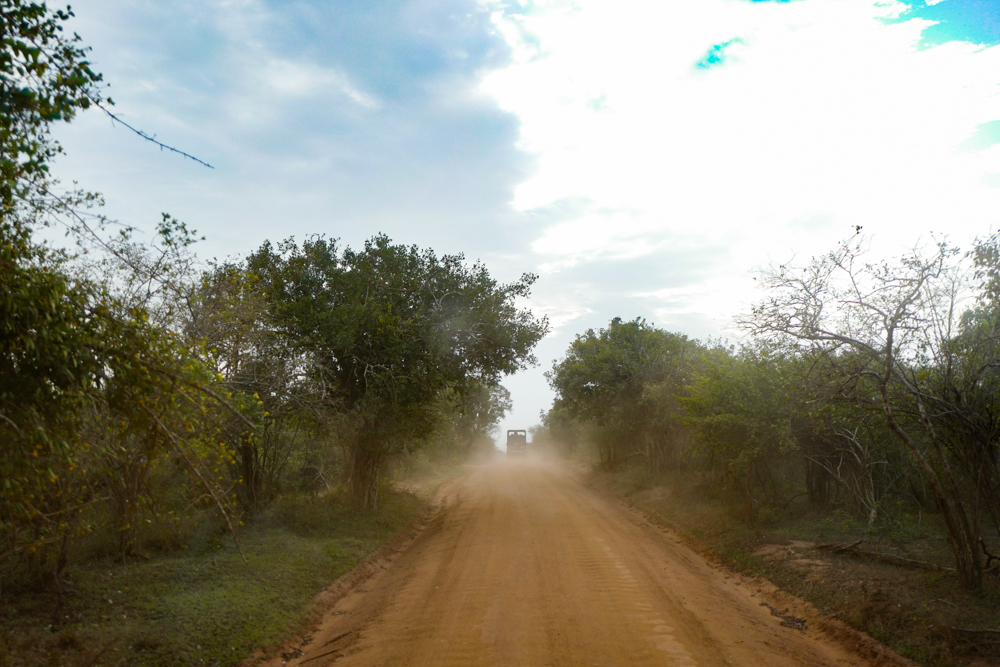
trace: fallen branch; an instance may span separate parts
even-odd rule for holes
[[[956,632],[972,634],[979,634],[1000,635],[1000,630],[996,629],[973,629],[963,628],[949,627],[952,631]]]
[[[901,557],[890,554],[862,550],[856,546],[864,540],[859,540],[851,544],[831,543],[816,544],[816,549],[841,554],[847,554],[857,557],[900,566],[922,569],[939,572],[954,572],[955,569],[935,564]]]
[[[864,541],[864,539],[860,539],[850,544],[836,543],[820,543],[815,546],[815,549],[831,551],[837,553],[848,551],[855,548]]]

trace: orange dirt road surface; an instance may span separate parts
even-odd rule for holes
[[[649,523],[643,516],[577,481],[556,465],[527,458],[476,466],[438,490],[439,508],[422,529],[385,567],[340,598],[300,649],[286,655],[288,666],[390,666],[638,666],[645,665],[771,667],[906,664],[888,652],[872,660],[849,650],[850,638],[837,641],[811,626],[805,631],[784,626],[761,602],[770,601],[781,611],[807,607],[787,596],[782,602],[758,582],[713,565],[681,543],[671,531]]]

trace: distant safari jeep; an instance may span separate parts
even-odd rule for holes
[[[527,435],[525,430],[507,430],[506,452],[508,456],[520,456],[526,454]]]

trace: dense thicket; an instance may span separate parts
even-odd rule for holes
[[[752,336],[738,348],[695,343],[637,320],[625,323],[615,318],[606,329],[581,334],[547,376],[558,397],[539,435],[576,443],[582,438],[595,445],[601,466],[613,467],[632,457],[656,468],[690,466],[709,471],[731,492],[734,503],[749,521],[765,520],[798,496],[818,505],[841,504],[870,524],[910,509],[935,510],[942,517],[960,581],[967,588],[978,589],[983,581],[982,531],[1000,529],[1000,474],[996,436],[1000,411],[999,240],[993,236],[964,255],[943,245],[910,254],[893,263],[870,262],[858,237],[801,268],[780,266],[761,274],[767,297],[740,321]]]
[[[630,456],[641,455],[651,467],[661,469],[670,466],[677,460],[679,441],[683,438],[675,391],[690,378],[699,348],[685,337],[656,329],[640,319],[627,322],[615,317],[606,329],[586,331],[572,343],[565,358],[545,375],[558,395],[557,409],[592,424],[601,464],[612,468]]]
[[[165,517],[167,507],[212,508],[233,521],[225,480],[217,471],[230,454],[218,445],[223,413],[232,407],[212,390],[213,377],[199,360],[199,348],[156,319],[153,291],[145,303],[114,280],[115,271],[88,278],[85,266],[66,253],[35,242],[38,226],[67,221],[74,230],[84,218],[77,206],[97,198],[91,195],[56,193],[58,183],[50,177],[51,160],[61,151],[48,132],[51,122],[72,120],[76,112],[101,100],[100,77],[90,70],[77,38],[65,38],[61,25],[70,15],[33,3],[5,2],[0,15],[0,232],[0,522],[0,563],[37,575],[45,571],[56,585],[75,545],[98,532],[110,549],[125,559],[138,553],[141,528]],[[123,266],[128,255],[138,259],[145,251],[124,236],[106,249],[112,266]],[[161,227],[163,258],[175,254],[171,248],[183,246],[184,227],[167,219]],[[131,273],[150,285],[171,283],[176,273],[162,265],[153,274],[138,267]],[[171,503],[157,503],[156,491],[169,490]]]
[[[0,576],[19,571],[60,585],[62,571],[74,556],[87,553],[127,559],[186,545],[194,530],[227,529],[238,538],[240,520],[252,519],[282,493],[312,493],[347,487],[361,509],[376,505],[380,469],[387,459],[425,447],[459,457],[485,441],[511,403],[501,377],[534,362],[531,350],[548,325],[514,303],[528,294],[535,276],[499,285],[483,265],[375,236],[359,251],[322,238],[263,246],[243,261],[203,266],[192,253],[193,231],[166,215],[153,242],[135,242],[129,232],[102,239],[99,219],[78,208],[100,200],[85,193],[59,194],[49,167],[61,149],[50,136],[50,125],[104,100],[78,39],[62,35],[68,13],[17,0],[0,5],[0,444]],[[89,252],[76,255],[37,242],[40,226],[65,223]]]
[[[310,392],[338,417],[347,456],[346,482],[359,508],[376,506],[379,471],[385,459],[432,434],[438,421],[445,391],[456,396],[458,412],[476,408],[503,377],[534,361],[530,351],[547,330],[547,323],[516,307],[514,299],[527,296],[535,277],[527,274],[515,283],[499,285],[482,264],[468,265],[460,255],[438,257],[432,250],[394,244],[386,236],[375,236],[360,250],[338,247],[334,241],[316,237],[299,245],[290,239],[275,248],[267,243],[247,258],[242,270],[253,275],[268,309],[268,324],[284,342]]]

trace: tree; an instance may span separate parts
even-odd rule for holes
[[[67,486],[81,412],[87,407],[87,397],[114,369],[124,378],[129,369],[117,367],[119,343],[136,338],[135,328],[115,326],[108,314],[108,303],[93,285],[74,283],[64,270],[65,257],[33,243],[31,225],[45,208],[51,182],[49,163],[62,150],[49,134],[52,121],[69,121],[98,94],[99,76],[90,70],[78,38],[65,39],[61,23],[69,18],[69,11],[50,12],[44,5],[14,1],[0,6],[0,438],[5,443],[0,468],[3,486],[0,498],[0,534],[5,540],[0,553],[19,553],[29,548],[35,551],[64,537],[73,513],[65,511],[86,502],[91,494],[85,482]]]
[[[335,242],[318,236],[299,245],[291,239],[274,248],[267,243],[247,259],[246,270],[260,277],[272,308],[273,323],[284,332],[307,364],[311,382],[349,418],[352,434],[346,473],[348,487],[358,508],[376,507],[379,471],[387,456],[433,431],[438,413],[435,403],[447,388],[464,395],[476,387],[495,385],[501,377],[535,363],[531,350],[548,330],[548,322],[516,307],[515,300],[528,296],[536,276],[527,273],[515,283],[498,284],[482,264],[467,265],[461,255],[436,256],[433,251],[395,244],[381,234],[366,242],[363,250],[340,249]]]
[[[776,267],[762,273],[763,283],[772,296],[756,306],[743,323],[756,334],[791,339],[813,348],[831,359],[861,392],[870,387],[879,402],[886,424],[914,459],[929,484],[942,514],[961,583],[974,590],[982,586],[982,565],[978,552],[978,518],[966,503],[958,471],[954,470],[948,451],[948,429],[942,429],[941,412],[962,407],[963,397],[936,390],[943,371],[950,374],[954,359],[951,342],[958,332],[959,307],[968,289],[956,260],[956,252],[943,244],[927,255],[917,251],[901,259],[897,265],[864,262],[863,240],[857,238],[802,268]]]
[[[57,196],[49,166],[62,149],[50,134],[51,123],[71,121],[79,111],[101,104],[100,75],[90,69],[78,36],[65,37],[62,24],[73,14],[22,0],[7,0],[0,5],[0,443],[0,559],[12,554],[41,566],[54,546],[59,553],[53,572],[57,585],[70,538],[78,532],[82,509],[92,502],[111,502],[121,532],[136,530],[137,499],[145,493],[146,472],[157,457],[168,451],[184,461],[225,514],[226,501],[220,485],[199,465],[218,442],[213,431],[214,414],[205,401],[221,402],[195,352],[172,331],[151,320],[149,305],[128,299],[110,283],[89,278],[73,267],[67,253],[49,249],[33,241],[33,230],[52,216],[67,214],[83,221],[73,206],[100,199],[87,193]],[[119,542],[123,556],[133,551],[134,539]],[[168,222],[160,231],[169,235],[182,228]]]
[[[152,322],[145,308],[128,306],[99,284],[69,274],[64,258],[33,245],[25,229],[0,247],[0,437],[6,443],[0,461],[0,536],[7,544],[3,553],[35,552],[72,534],[78,510],[104,494],[115,504],[122,530],[137,528],[137,500],[144,495],[148,468],[167,451],[181,458],[225,512],[226,500],[218,481],[200,469],[200,462],[218,440],[214,430],[220,412],[205,402],[226,403],[211,387],[213,379],[197,356],[198,350],[187,346],[176,334]],[[134,552],[134,540],[121,543],[125,555]]]
[[[45,209],[52,205],[50,163],[63,149],[51,138],[50,128],[53,121],[70,122],[77,113],[102,100],[100,87],[101,75],[91,70],[79,36],[65,37],[63,23],[73,15],[69,8],[52,12],[43,4],[21,0],[6,0],[0,8],[0,214],[6,226],[10,224],[10,216],[16,208]]]
[[[948,448],[975,489],[972,502],[983,506],[993,520],[995,529],[1000,530],[1000,450],[997,445],[1000,432],[1000,290],[1000,235],[994,235],[975,244],[968,256],[973,262],[975,287],[978,291],[974,304],[962,314],[958,332],[941,351],[946,364],[934,377],[932,401],[936,409],[933,414]]]
[[[545,375],[557,396],[557,407],[577,419],[591,422],[596,425],[601,466],[608,468],[616,467],[631,453],[643,452],[654,467],[662,467],[671,460],[680,420],[678,412],[668,405],[686,377],[697,346],[684,336],[663,331],[638,318],[627,322],[615,317],[606,329],[589,329],[574,340],[563,358]]]
[[[312,472],[312,480],[299,479],[301,485],[322,488],[328,484],[316,452],[304,450],[319,437],[332,435],[337,405],[335,397],[314,381],[308,370],[309,359],[291,337],[274,324],[264,284],[259,277],[235,263],[223,263],[206,270],[187,297],[186,338],[202,345],[204,362],[213,369],[242,412],[252,420],[253,427],[234,416],[229,418],[224,437],[235,455],[233,475],[240,504],[248,514],[254,515],[284,488],[286,476],[297,463],[301,474]]]
[[[453,409],[456,432],[467,454],[480,444],[492,451],[495,447],[490,435],[513,405],[509,391],[500,384],[481,384],[472,382],[461,394],[456,394]]]

